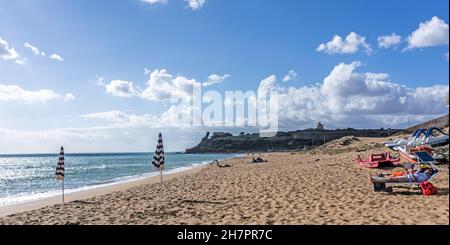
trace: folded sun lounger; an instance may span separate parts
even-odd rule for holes
[[[391,152],[384,152],[386,153],[375,154],[371,154],[369,159],[365,159],[361,158],[362,157],[358,155],[358,156],[355,160],[357,164],[363,167],[373,168],[377,168],[383,165],[388,165],[395,166],[400,164],[400,159],[398,158],[393,158],[390,153]]]

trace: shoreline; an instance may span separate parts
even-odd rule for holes
[[[105,186],[101,186],[95,187],[85,190],[76,191],[71,193],[66,193],[65,196],[65,204],[75,201],[79,201],[119,191],[125,191],[132,188],[149,184],[154,184],[160,181],[160,175],[154,175],[156,176],[143,177],[124,182],[111,183]],[[0,218],[10,215],[28,211],[36,210],[41,208],[58,204],[61,204],[61,195],[56,195],[58,196],[47,197],[40,199],[11,204],[4,206],[0,206]],[[164,180],[171,180],[171,179],[186,175],[195,174],[209,165],[207,164],[203,164],[201,165],[191,166],[181,170],[174,169],[167,171],[170,172],[164,175]]]

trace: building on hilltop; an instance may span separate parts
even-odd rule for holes
[[[233,135],[231,133],[219,132],[213,132],[213,133],[212,137],[215,138],[221,138],[231,136]]]
[[[318,122],[316,129],[319,130],[324,130],[324,125],[320,122]]]

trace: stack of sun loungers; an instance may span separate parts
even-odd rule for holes
[[[359,166],[370,168],[377,168],[385,166],[404,166],[409,170],[399,177],[389,176],[391,174],[381,174],[371,177],[371,182],[373,183],[375,191],[392,191],[394,186],[407,185],[411,187],[418,186],[421,188],[424,194],[428,193],[423,186],[430,186],[434,188],[429,182],[437,176],[439,171],[435,164],[441,159],[448,160],[448,155],[443,157],[432,153],[436,147],[448,146],[449,142],[449,136],[440,129],[433,127],[426,129],[418,129],[408,138],[403,138],[382,142],[386,147],[398,153],[400,158],[392,157],[390,152],[386,152],[378,154],[371,154],[369,158],[365,159],[358,155],[355,161]],[[415,174],[423,170],[423,168],[433,169],[427,172],[427,178],[423,178],[419,181],[414,178]]]
[[[398,186],[402,186],[407,185],[411,187],[420,187],[421,183],[429,182],[437,176],[440,170],[435,166],[436,161],[428,152],[425,151],[421,152],[414,152],[422,169],[424,166],[432,169],[431,173],[427,179],[408,181],[408,177],[403,181],[396,181],[395,178],[388,177],[382,176],[372,176],[371,179],[373,183],[374,187],[374,191],[386,191],[391,192],[393,187]],[[410,175],[414,175],[414,171],[411,171]],[[418,164],[410,165],[411,168]],[[406,176],[409,173],[405,173]]]

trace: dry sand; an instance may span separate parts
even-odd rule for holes
[[[0,224],[311,224],[316,225],[331,224],[449,224],[449,185],[448,165],[440,165],[441,173],[433,182],[440,190],[437,196],[423,196],[419,190],[406,188],[395,188],[393,193],[374,193],[368,177],[378,171],[359,167],[353,161],[357,154],[366,155],[384,150],[378,143],[387,139],[362,139],[343,143],[338,141],[322,147],[312,154],[290,153],[275,153],[262,155],[270,162],[257,164],[249,164],[250,157],[237,158],[225,161],[232,167],[208,166],[193,172],[173,177],[165,182],[165,191],[161,190],[158,183],[147,184],[137,183],[132,187],[85,199],[81,201],[44,207],[33,211],[22,212],[0,219]]]

